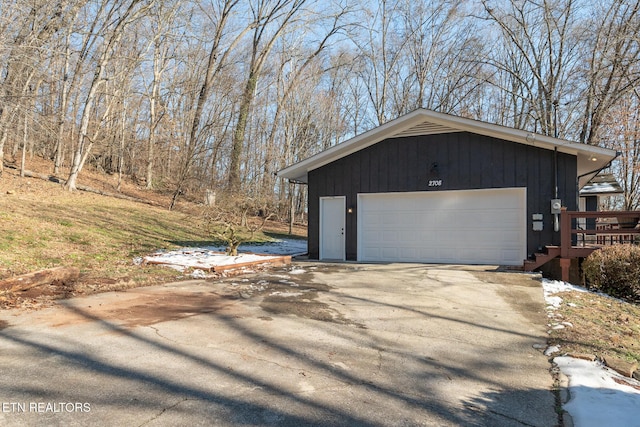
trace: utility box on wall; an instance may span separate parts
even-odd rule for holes
[[[543,214],[537,213],[533,214],[532,215],[532,230],[535,231],[543,231],[544,227],[543,226]]]

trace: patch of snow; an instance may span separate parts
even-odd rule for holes
[[[195,279],[203,279],[207,277],[205,272],[204,271],[199,269],[195,269],[191,274],[191,277]]]
[[[544,355],[547,356],[549,356],[555,353],[561,352],[560,351],[560,347],[558,346],[550,346],[544,351]]]
[[[640,426],[640,422],[637,414],[640,407],[640,391],[630,386],[618,383],[616,379],[629,383],[639,383],[635,380],[624,377],[599,363],[570,357],[558,356],[553,359],[562,372],[569,380],[569,393],[571,397],[569,401],[563,404],[563,408],[571,415],[575,427],[626,426]],[[590,292],[584,288],[564,282],[543,279],[544,296],[550,310],[554,310],[562,304],[562,298],[552,294],[567,291]],[[543,353],[548,356],[560,351],[558,346],[550,346]],[[555,312],[549,311],[549,318],[558,317]],[[565,326],[574,327],[570,322],[561,322]]]
[[[570,413],[576,427],[625,426],[639,426],[638,411],[640,407],[640,391],[633,388],[616,382],[614,378],[630,380],[606,368],[601,363],[566,357],[555,357],[554,361],[568,378],[571,399],[562,407]]]
[[[217,266],[224,266],[233,265],[251,262],[266,261],[277,257],[274,256],[268,256],[252,254],[241,254],[237,256],[228,256],[224,254],[206,250],[183,249],[179,250],[153,254],[144,258],[146,262],[150,262],[164,264],[182,271],[187,268],[202,269],[209,270]]]
[[[274,296],[275,295],[283,297],[294,297],[303,295],[303,293],[301,292],[286,292],[274,291],[276,292],[272,292],[270,295]]]
[[[227,256],[224,252],[226,248],[219,246],[214,246],[199,248],[183,248],[178,250],[154,253],[142,259],[146,262],[159,263],[178,270],[183,271],[188,268],[199,270],[209,270],[217,266],[225,266],[252,262],[267,261],[282,255],[289,255],[293,256],[307,253],[307,241],[297,239],[281,239],[273,242],[257,245],[240,245],[238,256]],[[134,259],[134,262],[139,261],[138,259]]]
[[[560,297],[554,296],[550,296],[546,299],[547,305],[548,303],[551,308],[557,308],[561,305],[562,301],[562,298]]]
[[[573,285],[569,283],[560,281],[553,280],[543,279],[543,286],[545,297],[549,296],[556,293],[571,291],[584,292],[589,292],[587,289],[582,287]]]
[[[294,256],[306,254],[308,250],[307,247],[307,241],[299,239],[278,239],[271,242],[260,244],[241,244],[237,250],[241,253],[252,253],[268,255],[289,255]],[[222,252],[226,251],[224,246],[208,246],[204,248],[213,251]]]

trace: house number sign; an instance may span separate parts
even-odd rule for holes
[[[438,187],[442,186],[442,180],[429,180],[428,182],[428,186],[431,187]]]

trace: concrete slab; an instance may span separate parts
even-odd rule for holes
[[[385,426],[389,425],[552,426],[558,424],[548,360],[532,345],[546,342],[544,304],[540,283],[532,276],[456,266],[329,264],[308,262],[216,282],[192,281],[66,300],[51,308],[28,313],[0,312],[0,424],[21,426],[56,425],[215,425],[219,426],[258,425],[300,426],[305,425]]]

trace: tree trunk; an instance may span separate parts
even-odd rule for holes
[[[239,192],[241,187],[241,182],[240,171],[246,127],[248,122],[250,107],[253,100],[255,90],[257,83],[257,74],[252,71],[249,76],[243,94],[239,110],[238,119],[234,133],[232,143],[232,149],[230,159],[230,167],[228,181],[228,189],[231,194],[235,194]]]
[[[293,234],[293,228],[295,220],[295,204],[294,191],[295,189],[294,184],[290,183],[289,186],[289,230],[288,234],[291,235]]]
[[[121,39],[127,26],[149,7],[155,2],[150,2],[144,8],[134,11],[135,6],[142,0],[131,0],[126,9],[118,19],[113,29],[105,37],[105,41],[102,47],[102,52],[98,60],[93,78],[87,96],[84,101],[80,128],[77,146],[74,154],[70,173],[64,188],[70,191],[76,190],[77,176],[82,169],[91,149],[94,141],[90,141],[87,145],[89,123],[92,110],[97,98],[98,90],[105,82],[105,78],[106,68],[111,59],[112,51]]]
[[[24,121],[23,134],[22,154],[21,159],[20,176],[23,177],[25,176],[24,173],[26,161],[26,156],[28,137],[28,116],[25,111]]]

